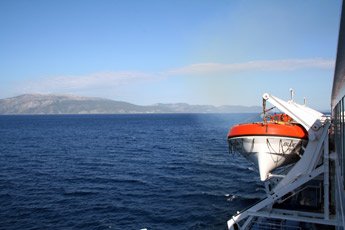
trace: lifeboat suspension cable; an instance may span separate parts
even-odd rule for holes
[[[269,117],[265,114],[268,114],[266,113],[274,109],[275,108],[277,107],[275,106],[274,106],[268,109],[266,109],[266,104],[267,104],[266,102],[267,100],[263,98],[263,105],[262,103],[263,112],[259,115],[263,115],[263,123],[266,124],[267,124],[267,117]]]
[[[266,111],[266,101],[263,97],[263,107],[262,105],[263,109],[263,113],[262,111],[263,116],[263,120],[264,124],[267,124]]]
[[[292,146],[293,148],[293,141],[291,140],[289,144],[288,144],[286,149],[284,151],[284,145],[282,139],[279,140],[279,144],[278,151],[274,150],[274,149],[271,143],[267,137],[266,142],[267,146],[270,151],[270,155],[273,162],[277,163],[276,164],[280,161],[283,160],[284,156],[285,158],[287,154],[287,152]],[[275,160],[273,155],[277,156]]]

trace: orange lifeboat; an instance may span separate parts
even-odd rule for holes
[[[262,122],[239,124],[232,127],[227,135],[229,146],[231,151],[240,153],[242,155],[257,166],[259,170],[261,180],[263,181],[267,179],[270,172],[277,168],[297,161],[303,153],[303,149],[302,146],[305,146],[308,140],[308,133],[300,124],[293,122],[292,118],[285,114],[276,114],[269,117],[268,122],[266,119]]]
[[[258,136],[262,135],[267,136],[291,137],[303,139],[307,139],[308,138],[308,134],[307,132],[301,125],[297,124],[292,124],[270,123],[265,123],[261,122],[259,123],[254,123],[240,124],[233,126],[230,130],[228,134],[228,138],[238,137],[245,136]]]

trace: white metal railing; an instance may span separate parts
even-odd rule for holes
[[[277,221],[269,220],[268,223],[266,219],[265,222],[262,222],[257,220],[252,222],[251,229],[260,230],[302,230],[302,228],[300,226],[292,225],[292,223],[288,223],[285,221]],[[296,223],[297,225],[297,222]]]

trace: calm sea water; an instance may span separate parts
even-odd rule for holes
[[[51,116],[0,116],[0,229],[171,229],[224,229],[227,221],[233,213],[255,202],[264,194],[257,172],[241,156],[229,155],[226,139],[227,130],[231,125],[249,119],[253,115],[237,114],[226,115],[198,114],[176,114],[174,115],[73,115]]]

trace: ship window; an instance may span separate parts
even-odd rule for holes
[[[345,109],[344,102],[345,98],[343,96],[343,99],[341,101],[341,118],[342,136],[342,149],[340,158],[340,162],[339,162],[341,166],[341,175],[342,175],[344,179],[344,183],[342,184],[345,184],[345,178],[344,174],[345,166],[345,119],[344,117],[345,113]]]
[[[339,104],[338,112],[339,120],[338,129],[339,127],[339,141],[338,139],[339,145],[339,158],[340,162],[342,161],[344,148],[344,144],[343,140],[344,136],[343,121],[343,112],[342,114],[343,108],[343,100],[341,100]],[[343,171],[341,168],[341,172],[343,175]]]
[[[336,151],[338,155],[339,163],[344,184],[344,190],[345,188],[345,97],[343,97],[341,101],[338,103],[334,109],[333,118],[333,126],[335,145]]]
[[[341,149],[340,144],[341,144],[340,141],[341,140],[340,135],[340,122],[339,109],[340,107],[338,103],[334,110],[334,123],[333,121],[334,127],[334,134],[335,148],[337,153],[338,153],[342,152],[339,150]],[[340,158],[340,154],[338,154],[339,156]]]
[[[342,110],[343,110],[342,107],[342,99],[339,103],[338,113],[339,119],[338,125],[339,131],[339,136],[338,140],[339,144],[339,151],[338,149],[339,153],[339,157],[340,163],[342,159],[343,145],[343,127],[342,129],[343,125],[342,122],[343,120],[342,115],[343,117]],[[342,174],[342,170],[341,168],[341,172]]]

